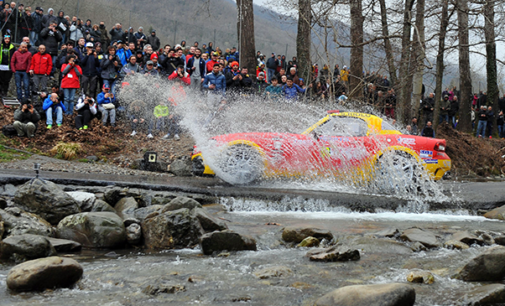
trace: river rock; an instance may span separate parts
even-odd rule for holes
[[[320,243],[320,242],[317,238],[311,237],[307,237],[298,244],[298,247],[318,247]]]
[[[353,249],[356,249],[366,253],[377,253],[406,255],[410,254],[414,251],[402,243],[395,240],[382,238],[358,237],[346,241],[346,245],[351,245]]]
[[[134,211],[134,217],[142,222],[143,221],[145,220],[147,216],[154,212],[158,212],[157,211],[161,212],[161,209],[164,207],[161,205],[154,205],[150,206],[139,208]]]
[[[505,246],[505,235],[500,235],[502,236],[498,236],[494,237],[495,243],[499,245]]]
[[[228,229],[227,225],[222,221],[210,215],[205,209],[201,208],[194,208],[193,212],[199,221],[201,225],[205,232],[209,232],[225,230]]]
[[[77,252],[81,250],[82,246],[80,243],[70,240],[47,237],[48,240],[58,253],[59,252]]]
[[[355,261],[360,259],[360,254],[358,250],[353,250],[348,247],[344,246],[334,246],[329,248],[320,250],[322,252],[311,252],[307,254],[307,255],[311,261],[333,262],[340,261]]]
[[[116,214],[108,212],[87,212],[69,216],[58,223],[57,232],[59,238],[69,239],[81,243],[84,247],[99,248],[111,248],[123,246],[126,239],[126,234],[123,220]]]
[[[0,209],[5,209],[7,206],[7,202],[4,197],[0,197]]]
[[[47,289],[66,287],[70,287],[80,279],[83,273],[82,267],[74,260],[69,258],[53,257],[38,259],[25,262],[14,267],[10,270],[7,279],[7,284],[8,288],[14,291],[41,291]]]
[[[4,223],[3,221],[0,221],[0,242],[3,238],[4,232],[5,232]]]
[[[136,245],[140,243],[141,239],[141,233],[142,235],[141,227],[139,224],[133,223],[126,227],[126,234],[127,242],[132,245]]]
[[[401,235],[400,238],[407,241],[414,242],[419,242],[428,248],[433,248],[440,247],[441,245],[436,236],[431,232],[426,231],[416,228],[406,229]]]
[[[177,159],[170,164],[170,172],[177,176],[192,176],[192,164],[190,159]]]
[[[189,209],[184,208],[178,210],[165,212],[145,219],[142,223],[142,233],[146,247],[152,249],[160,249],[183,248],[192,247],[198,244],[201,236],[204,232],[197,218],[191,213]]]
[[[91,211],[92,208],[96,199],[96,197],[93,193],[78,191],[74,191],[76,192],[67,192],[78,204],[80,208],[81,212],[87,212]]]
[[[308,237],[313,237],[319,240],[325,239],[329,240],[329,241],[333,239],[333,236],[329,230],[322,229],[316,228],[302,228],[290,226],[285,228],[284,229],[282,235],[282,239],[287,242],[299,243]]]
[[[399,230],[395,228],[388,228],[383,230],[382,230],[378,232],[374,233],[375,236],[392,238],[392,237],[399,236],[400,234]]]
[[[0,218],[4,224],[5,235],[14,235],[31,234],[44,236],[51,237],[55,237],[55,232],[52,226],[47,221],[43,219],[39,216],[31,213],[26,212],[16,207],[9,207],[4,210],[0,209]]]
[[[123,196],[121,187],[108,187],[104,192],[104,199],[107,203],[113,207]]]
[[[415,289],[408,284],[393,283],[391,284],[384,284],[362,285],[348,286],[337,289],[325,295],[317,300],[314,305],[317,306],[396,306],[412,306],[415,302]]]
[[[484,217],[491,219],[505,220],[505,205],[500,207],[499,207],[492,210],[483,215],[485,216]]]
[[[452,249],[460,249],[458,250],[468,249],[469,247],[467,244],[457,240],[449,240],[444,243],[445,248],[446,247]]]
[[[456,278],[466,281],[501,281],[505,276],[505,247],[501,246],[493,246],[471,260],[462,269],[456,276]]]
[[[24,210],[38,215],[53,225],[58,224],[64,217],[81,212],[78,204],[71,196],[64,192],[62,188],[52,182],[39,179],[34,179],[21,186],[17,191],[14,197],[14,205]]]
[[[174,283],[170,280],[162,279],[160,279],[153,282],[146,285],[146,284],[143,286],[147,286],[141,291],[145,294],[150,295],[157,295],[163,293],[169,294],[173,294],[178,292],[182,292],[186,291],[186,290],[185,286],[178,284]]]
[[[425,245],[420,242],[416,241],[417,242],[412,243],[410,247],[412,251],[416,252],[427,251],[428,249]]]
[[[116,210],[106,202],[102,200],[98,199],[96,199],[90,211],[91,212],[111,212],[116,213]]]
[[[407,277],[407,281],[415,283],[419,283],[430,284],[434,283],[435,279],[432,273],[428,271],[416,270],[417,271],[412,271],[408,273]]]
[[[56,255],[56,251],[47,238],[43,236],[28,234],[11,236],[0,242],[0,258],[5,259],[23,260],[28,260]]]
[[[455,233],[448,239],[462,242],[468,245],[477,244],[481,245],[484,244],[484,240],[466,231],[460,231]]]
[[[187,197],[176,197],[176,198],[172,200],[167,204],[163,206],[162,213],[166,212],[167,211],[172,211],[177,210],[183,208],[191,210],[195,208],[202,208],[201,204],[195,200]]]
[[[242,235],[234,232],[230,230],[226,230],[222,231],[217,231],[203,235],[201,239],[201,246],[202,252],[206,255],[210,255],[215,252],[230,251],[239,251],[248,250],[255,251],[257,250],[256,243],[255,239],[247,235]]]
[[[11,198],[14,197],[15,194],[18,188],[15,186],[11,184],[7,184],[5,185],[0,187],[0,194],[3,196]]]
[[[491,285],[486,285],[475,288],[463,296],[459,301],[460,303],[457,305],[466,305],[470,306],[477,305],[491,305],[489,306],[498,305],[503,305],[505,302],[505,285],[501,284],[489,284]]]
[[[134,218],[134,211],[139,208],[137,201],[132,197],[125,197],[118,201],[114,207],[114,210],[115,208],[117,214],[124,220],[128,218]]]
[[[266,279],[276,277],[280,277],[289,276],[293,274],[292,270],[285,266],[276,266],[272,267],[269,267],[261,269],[255,272],[254,273],[255,276],[261,279]]]

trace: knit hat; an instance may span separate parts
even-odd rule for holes
[[[238,66],[239,66],[239,63],[237,61],[233,61],[230,65],[231,67]]]
[[[154,58],[158,59],[158,55],[155,53],[154,53],[150,56],[150,60],[154,59]]]
[[[257,75],[259,76],[263,76],[264,77],[265,76],[264,72],[261,72]]]

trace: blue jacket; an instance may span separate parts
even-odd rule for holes
[[[64,105],[61,101],[57,104],[54,104],[52,100],[51,101],[50,97],[49,97],[45,99],[43,103],[43,110],[45,111],[51,107],[54,112],[58,106],[61,107],[63,112],[67,111]]]
[[[207,74],[206,71],[206,65],[205,61],[201,58],[199,60],[200,76],[201,74],[202,78]],[[193,71],[191,68],[193,67],[195,57],[193,55],[188,61],[187,66],[187,70],[188,74],[192,75]]]
[[[114,103],[116,102],[116,99],[114,95],[113,98],[106,98],[104,97],[105,93],[103,91],[97,95],[97,99],[96,100],[99,105],[103,104]]]
[[[129,57],[132,55],[130,50],[126,50],[126,52],[124,48],[123,48],[116,50],[116,54],[119,58],[123,66],[127,64]]]
[[[99,57],[95,58],[94,55],[87,56],[89,55],[84,55],[81,61],[81,66],[83,73],[84,76],[90,77],[94,76],[98,76],[99,72],[98,67],[99,69],[100,63],[98,58]]]
[[[292,99],[296,100],[297,98],[298,93],[305,93],[305,89],[300,88],[298,85],[295,84],[294,83],[290,89],[287,85],[283,85],[282,88],[282,92],[283,96],[287,99]]]
[[[216,86],[213,90],[214,93],[218,94],[220,93],[224,95],[226,88],[226,80],[225,76],[221,73],[219,72],[217,75],[212,72],[208,74],[205,77],[203,84],[204,89],[209,89],[209,84],[212,84]]]

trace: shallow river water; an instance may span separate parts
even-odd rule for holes
[[[206,207],[209,211],[226,220],[229,228],[239,233],[252,235],[258,242],[258,251],[232,253],[227,256],[204,256],[199,249],[191,249],[149,252],[140,249],[95,251],[85,250],[80,253],[67,255],[77,260],[84,267],[84,277],[74,288],[36,293],[13,294],[6,289],[6,277],[11,266],[0,265],[0,305],[208,305],[235,305],[239,303],[254,305],[313,305],[316,299],[337,288],[349,285],[400,282],[405,284],[408,271],[417,268],[433,271],[435,283],[431,285],[412,284],[416,291],[416,305],[459,305],[466,292],[482,284],[465,282],[451,279],[453,274],[473,257],[484,251],[487,247],[474,246],[464,251],[443,249],[414,253],[394,239],[373,239],[373,233],[388,228],[406,229],[414,226],[434,232],[444,240],[448,235],[461,230],[475,230],[504,231],[503,223],[463,213],[400,213],[386,212],[374,214],[347,212],[280,212],[261,210],[253,212],[236,208],[231,213],[220,204]],[[338,241],[360,250],[361,260],[353,262],[319,263],[309,261],[305,255],[309,249],[288,247],[281,242],[282,227],[290,225],[316,227],[332,230]],[[183,286],[185,290],[172,294],[147,295],[141,291],[148,286],[162,283]],[[253,273],[259,269],[282,265],[290,269],[292,274],[277,278],[259,279]]]

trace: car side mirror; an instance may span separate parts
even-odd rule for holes
[[[314,130],[311,134],[314,140],[319,141],[319,136]]]

